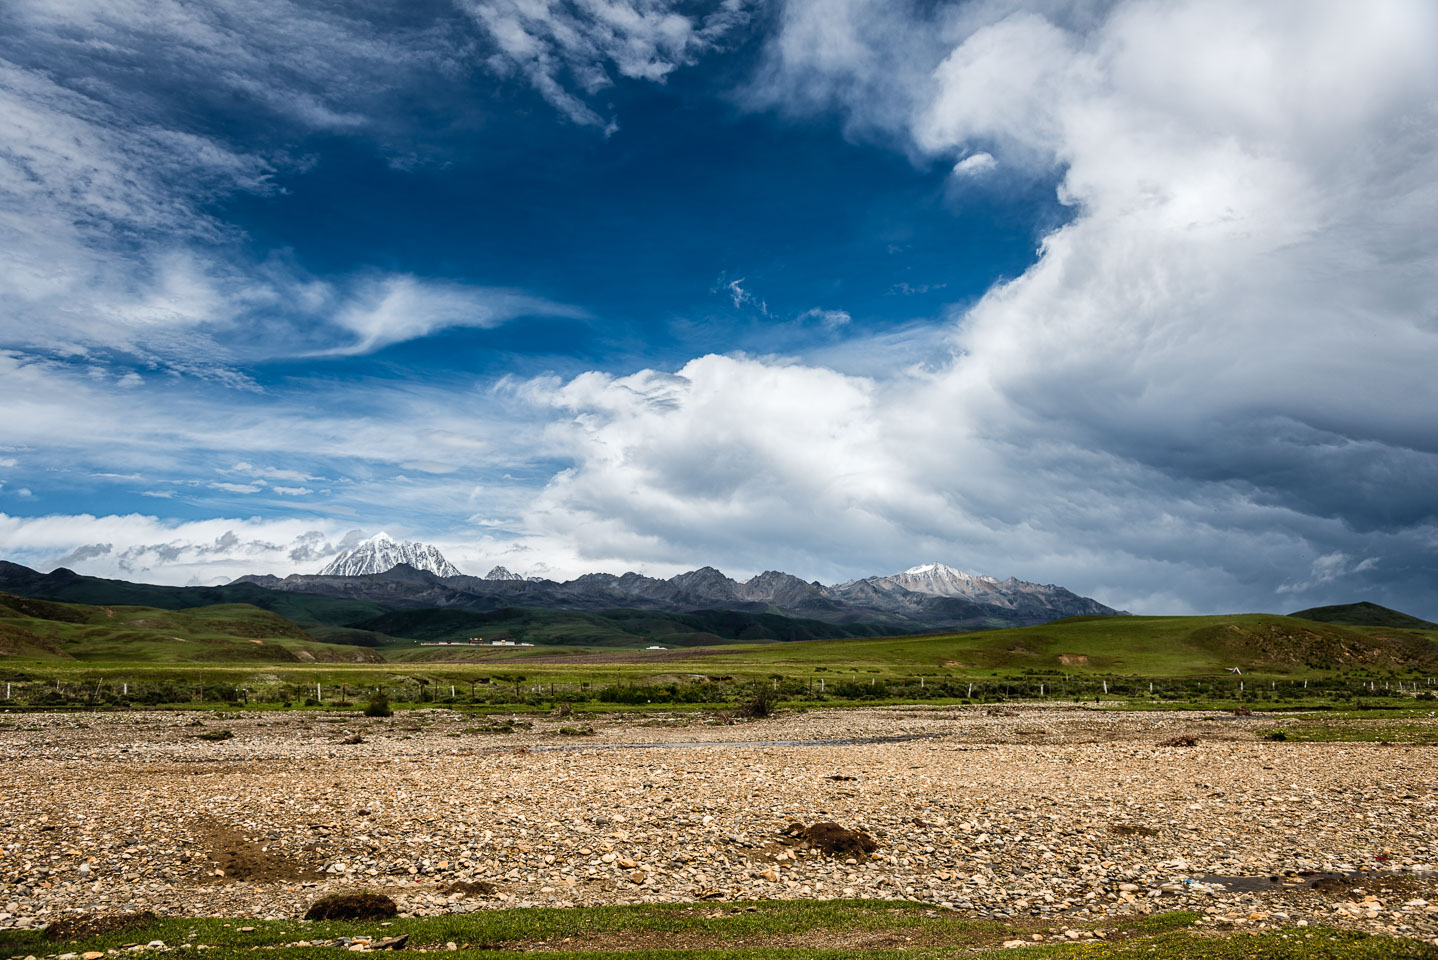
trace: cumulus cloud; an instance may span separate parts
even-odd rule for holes
[[[614,83],[614,76],[660,83],[677,68],[693,61],[749,20],[752,0],[724,0],[703,17],[689,13],[686,5],[669,0],[460,0],[460,5],[486,33],[496,49],[488,65],[499,74],[518,72],[556,109],[574,123],[616,131],[617,121],[605,118],[585,100]]]
[[[1185,612],[1366,598],[1428,614],[1437,539],[1438,437],[1433,424],[1438,354],[1438,114],[1438,10],[1420,0],[1254,5],[1225,0],[1064,5],[1013,0],[959,5],[841,0],[783,5],[744,101],[756,108],[839,115],[848,131],[963,177],[965,191],[1000,189],[1023,177],[1057,185],[1071,216],[1041,239],[1035,264],[934,328],[906,328],[904,345],[811,354],[811,361],[709,355],[671,369],[538,380],[482,395],[364,383],[333,393],[319,410],[302,388],[281,392],[262,416],[184,394],[157,376],[124,391],[48,360],[0,351],[6,450],[24,450],[25,467],[136,473],[180,482],[137,494],[218,497],[316,489],[285,508],[396,512],[441,531],[467,515],[477,536],[434,537],[460,565],[569,573],[640,566],[659,573],[710,561],[742,574],[774,565],[826,580],[893,569],[933,556],[986,572],[1059,582],[1134,611]],[[463,289],[402,274],[329,281],[212,256],[229,232],[205,214],[213,198],[264,190],[289,158],[188,133],[153,102],[130,124],[125,78],[145,57],[197,58],[176,75],[203,75],[231,40],[175,7],[188,42],[140,43],[133,32],[163,29],[144,9],[20,4],[3,14],[45,38],[28,53],[12,40],[0,65],[0,116],[15,133],[0,158],[5,336],[83,355],[106,346],[135,350],[178,372],[197,356],[226,371],[278,341],[290,355],[369,353],[411,337],[562,308],[513,291]],[[466,8],[496,46],[491,68],[520,74],[575,123],[609,125],[595,95],[619,76],[657,82],[732,31],[745,10],[732,3],[712,23],[664,3],[524,3],[472,0]],[[80,559],[88,572],[166,579],[291,568],[341,545],[340,520],[220,521],[201,527],[143,517],[62,517],[0,520],[0,548],[47,563],[98,543],[112,552]],[[276,111],[318,129],[353,129],[364,104],[340,93],[363,74],[373,33],[313,11],[291,44],[257,6],[261,39],[239,40],[238,64],[281,63]],[[70,84],[42,64],[114,49],[101,83]],[[251,340],[234,334],[281,302],[313,320],[307,339],[257,323]],[[768,312],[744,282],[720,278],[714,291],[740,308]],[[306,32],[349,38],[337,53]],[[214,463],[245,465],[216,482]],[[246,87],[214,72],[227,96]]]
[[[1438,11],[1424,3],[1265,5],[1130,2],[1063,20],[1013,2],[938,10],[895,24],[890,4],[788,5],[754,95],[793,109],[841,110],[853,127],[929,158],[989,157],[1021,176],[1057,177],[1072,220],[1043,238],[1035,265],[958,315],[944,352],[920,369],[856,378],[797,363],[706,357],[675,372],[579,378],[555,391],[554,402],[575,415],[551,435],[574,456],[526,518],[532,529],[575,538],[590,552],[673,560],[704,545],[716,554],[763,565],[788,551],[811,572],[844,556],[891,557],[890,565],[933,554],[984,570],[1061,581],[1128,608],[1203,609],[1370,596],[1429,607],[1422,571],[1434,562],[1438,441],[1429,412],[1438,400],[1431,371],[1438,360],[1438,247],[1428,226],[1438,215]],[[1381,564],[1334,563],[1331,557],[1383,557]]]

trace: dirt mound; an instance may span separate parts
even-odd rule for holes
[[[470,897],[485,896],[491,896],[498,892],[499,888],[496,884],[486,881],[457,881],[440,888],[439,892],[446,895],[459,894]]]
[[[1193,736],[1178,736],[1158,742],[1158,746],[1167,748],[1188,747],[1193,747],[1198,745],[1198,739]]]
[[[1059,662],[1066,665],[1086,665],[1090,662],[1088,655],[1067,653],[1057,655]]]
[[[305,915],[305,920],[376,920],[394,917],[398,912],[397,904],[386,895],[373,893],[356,893],[326,896],[314,902]]]
[[[1376,895],[1383,901],[1422,897],[1431,898],[1438,886],[1433,879],[1401,874],[1370,874],[1350,876],[1324,876],[1312,882],[1310,889],[1323,896],[1338,900],[1361,900],[1366,895]]]
[[[818,822],[808,826],[796,822],[790,824],[784,831],[785,835],[797,838],[830,855],[862,856],[877,850],[877,841],[866,832],[849,830],[834,822]]]
[[[114,914],[84,914],[59,920],[46,927],[44,937],[50,941],[76,941],[104,934],[142,927],[158,922],[156,915],[148,911],[143,912]]]
[[[209,850],[209,857],[223,872],[224,878],[242,881],[275,882],[295,881],[308,878],[314,874],[317,865],[305,863],[278,853],[268,843],[246,837],[234,828],[214,821],[200,823],[198,830],[200,844]]]

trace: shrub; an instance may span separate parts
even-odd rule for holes
[[[756,684],[748,698],[739,704],[736,712],[743,716],[750,718],[766,718],[772,715],[778,699],[777,692],[768,685],[761,682]]]
[[[386,895],[373,893],[353,893],[327,896],[315,901],[304,917],[308,920],[378,920],[393,917],[399,912],[396,903]]]
[[[393,713],[389,700],[383,693],[376,693],[365,706],[363,714],[368,717],[391,717]]]

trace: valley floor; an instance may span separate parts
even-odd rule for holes
[[[1070,925],[1099,930],[1163,911],[1194,910],[1202,928],[1243,931],[1323,925],[1438,943],[1438,747],[1374,742],[1271,742],[1262,738],[1282,720],[1207,712],[1143,713],[1048,705],[819,711],[731,725],[654,714],[532,719],[417,711],[387,719],[320,713],[121,713],[8,715],[0,720],[0,928],[37,927],[70,913],[149,909],[162,916],[296,918],[323,893],[362,889],[387,893],[415,917],[511,907],[858,898],[920,901],[1060,938]],[[872,834],[879,844],[872,856],[831,856],[782,835],[789,823],[831,821]],[[1438,727],[1432,718],[1406,721],[1407,727]]]

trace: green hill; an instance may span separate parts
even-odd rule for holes
[[[1296,674],[1341,670],[1438,670],[1438,633],[1378,627],[1347,627],[1267,614],[1204,617],[1130,617],[1074,618],[1037,626],[951,635],[835,641],[742,648],[717,652],[706,662],[738,666],[739,661],[801,671],[829,665],[893,672],[941,670],[961,674],[1034,671],[1073,674],[1125,674],[1155,677],[1218,674],[1236,666],[1246,673]]]
[[[1341,625],[1391,627],[1407,629],[1428,630],[1438,629],[1437,624],[1366,601],[1357,603],[1316,607],[1289,614],[1293,617],[1319,622]]]
[[[11,659],[70,660],[137,663],[234,662],[378,662],[381,658],[371,651],[318,642],[296,624],[274,613],[246,604],[222,604],[175,611],[143,606],[71,604],[0,593],[0,657]]]
[[[507,639],[544,645],[615,647],[639,647],[654,643],[670,646],[704,646],[730,643],[781,642],[881,635],[881,628],[863,624],[841,625],[774,614],[719,610],[679,613],[624,609],[590,612],[519,608],[479,611],[445,608],[395,610],[347,625],[346,632],[376,634],[418,641],[461,641],[478,636],[487,639]],[[338,642],[339,629],[325,631]]]
[[[267,589],[247,583],[208,587],[180,587],[138,583],[80,575],[62,567],[45,575],[23,565],[0,561],[0,591],[16,595],[87,605],[127,605],[176,610],[225,604],[248,604],[269,611],[294,622],[333,625],[342,625],[378,615],[388,609],[382,605],[367,601]]]

